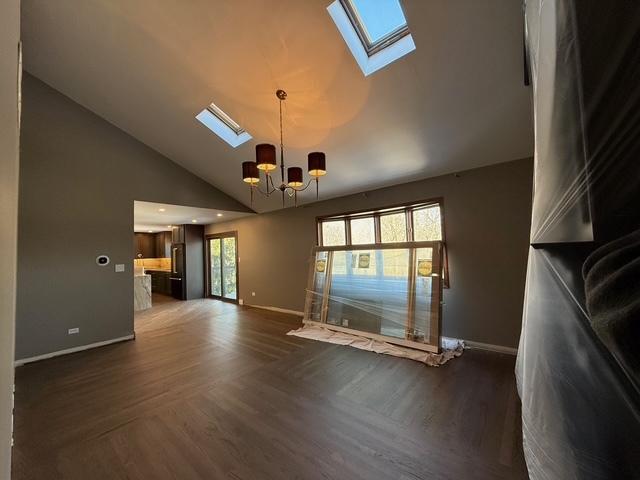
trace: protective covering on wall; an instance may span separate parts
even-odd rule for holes
[[[640,377],[638,349],[640,334],[640,2],[621,0],[527,0],[525,8],[527,43],[533,90],[536,135],[534,189],[531,239],[522,332],[516,371],[521,399],[525,454],[531,479],[640,479]]]

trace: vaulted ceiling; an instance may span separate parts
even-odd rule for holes
[[[530,89],[523,84],[521,4],[515,0],[402,0],[405,13],[417,50],[368,77],[364,77],[326,10],[330,0],[58,0],[54,1],[22,0],[22,35],[26,70],[246,205],[249,201],[248,187],[241,181],[241,162],[254,159],[255,143],[278,143],[278,106],[274,91],[281,87],[289,93],[284,114],[286,163],[305,167],[307,151],[326,151],[328,175],[321,180],[321,199],[529,156],[534,152]],[[234,149],[194,119],[196,114],[213,101],[253,135],[252,140]],[[262,211],[279,207],[279,199],[257,199],[253,208]],[[304,192],[302,202],[315,200],[315,192]]]

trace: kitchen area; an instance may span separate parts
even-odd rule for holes
[[[142,311],[153,307],[154,301],[189,300],[208,297],[229,301],[237,301],[237,238],[205,238],[205,226],[251,215],[251,213],[220,210],[140,201],[136,200],[133,205],[134,215],[133,235],[134,311]],[[207,264],[210,264],[211,270],[207,276]],[[211,261],[206,261],[208,255]]]
[[[166,230],[156,231],[134,232],[133,240],[134,264],[134,310],[139,311],[153,307],[153,296],[158,295],[169,296],[179,300],[184,300],[204,297],[204,278],[205,274],[204,255],[204,226],[195,224],[169,225]]]

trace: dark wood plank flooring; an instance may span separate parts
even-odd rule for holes
[[[519,402],[514,383],[514,357],[472,350],[441,368],[430,368],[416,362],[284,335],[301,324],[299,317],[242,307],[213,300],[178,302],[155,296],[154,307],[136,316],[136,340],[27,365],[17,369],[13,480],[44,479],[247,479],[527,479],[521,445]]]

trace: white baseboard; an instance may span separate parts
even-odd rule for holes
[[[22,359],[17,360],[13,363],[15,367],[21,366],[25,364],[47,359],[59,356],[78,352],[86,350],[100,347],[116,343],[134,339],[136,334],[132,334],[126,336],[103,341],[71,348]]]
[[[517,348],[508,347],[499,345],[490,344],[467,340],[463,340],[446,337],[441,338],[453,341],[464,341],[466,349],[467,348],[483,350],[512,355],[517,355]]]
[[[301,311],[299,311],[287,309],[276,307],[268,306],[254,305],[244,304],[244,306],[262,309],[279,312],[282,313],[290,314],[302,317],[304,317],[304,313]]]

